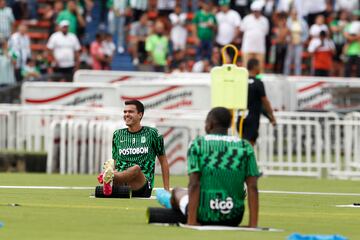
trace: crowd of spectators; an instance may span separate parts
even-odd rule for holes
[[[92,0],[46,1],[0,0],[0,68],[1,84],[12,82],[11,71],[18,82],[37,79],[46,79],[51,75],[60,76],[60,80],[71,81],[74,71],[80,68],[99,69],[110,69],[115,55],[127,53],[131,56],[133,66],[141,70],[144,65],[155,71],[166,72],[178,71],[208,72],[212,66],[221,65],[221,49],[228,44],[233,44],[242,52],[237,65],[245,66],[250,57],[259,60],[262,72],[301,75],[360,77],[360,16],[358,0],[191,0]],[[28,29],[29,23],[35,23],[43,20],[50,21],[45,51],[32,52]],[[233,57],[233,53],[228,52],[227,59]],[[41,3],[42,12],[38,11]]]

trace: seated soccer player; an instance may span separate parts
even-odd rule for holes
[[[98,179],[100,183],[104,184],[103,190],[105,195],[112,195],[112,186],[120,186],[125,185],[130,187],[133,196],[142,197],[150,197],[154,183],[155,158],[158,157],[161,166],[164,189],[169,190],[169,168],[164,148],[164,143],[162,135],[154,128],[140,125],[141,120],[144,114],[144,105],[139,101],[135,100],[125,101],[124,114],[124,120],[127,128],[116,130],[113,135],[112,152],[112,156],[113,160],[110,160],[105,163],[103,168],[104,172],[99,175]]]
[[[208,113],[205,125],[206,135],[198,137],[191,143],[188,152],[188,167],[189,181],[188,190],[179,188],[175,188],[171,194],[165,191],[161,191],[157,192],[158,201],[166,207],[180,210],[183,214],[187,216],[187,224],[192,225],[216,225],[237,226],[241,223],[244,212],[244,201],[246,194],[244,188],[244,182],[247,186],[248,196],[248,203],[250,214],[248,227],[257,227],[258,221],[258,196],[257,181],[259,174],[253,149],[249,142],[243,140],[236,136],[232,136],[226,135],[231,124],[231,114],[226,108],[218,107],[213,109]]]

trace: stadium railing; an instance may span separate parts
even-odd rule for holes
[[[111,157],[111,146],[112,134],[115,129],[122,127],[122,108],[99,108],[67,106],[42,106],[0,105],[0,150],[12,149],[19,151],[40,151],[47,152],[47,173],[59,172],[63,174],[78,173],[92,174],[100,171],[103,162]],[[256,149],[258,163],[265,175],[280,175],[316,177],[354,178],[359,176],[360,164],[360,113],[354,113],[341,117],[334,113],[294,112],[276,112],[277,126],[273,127],[266,118],[262,119]],[[172,174],[186,174],[186,153],[189,142],[198,135],[204,134],[204,122],[207,111],[187,110],[148,110],[144,117],[144,124],[158,127],[164,138]]]
[[[331,144],[334,146],[331,153],[326,157],[331,158],[337,165],[331,169],[329,173],[329,177],[342,178],[355,178],[360,179],[360,112],[354,112],[348,114],[342,119],[335,120],[328,123],[331,132],[335,132],[334,133],[336,137],[331,139],[334,141]]]
[[[299,120],[283,119],[277,115],[278,119],[276,127],[274,127],[267,121],[262,121],[259,133],[258,143],[256,146],[258,156],[258,160],[264,174],[273,175],[304,176],[321,178],[322,163],[321,154],[321,127],[320,123],[314,120]]]

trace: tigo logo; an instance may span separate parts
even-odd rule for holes
[[[210,201],[210,208],[214,210],[221,210],[219,211],[223,214],[227,214],[230,213],[230,212],[234,206],[233,201],[231,197],[227,197],[226,200],[214,199],[216,200],[212,199]]]

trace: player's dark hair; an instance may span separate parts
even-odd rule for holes
[[[253,58],[249,59],[249,60],[247,64],[247,68],[249,72],[250,71],[254,69],[259,66],[259,61],[257,59]]]
[[[214,107],[208,114],[208,118],[209,118],[215,122],[217,126],[222,128],[227,129],[230,127],[232,118],[230,111],[226,108],[222,107]]]
[[[138,112],[145,114],[144,113],[144,106],[140,101],[136,100],[127,100],[129,101],[125,101],[125,105],[135,105]]]

